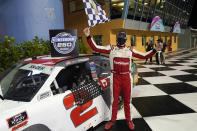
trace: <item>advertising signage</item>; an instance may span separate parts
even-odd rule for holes
[[[54,57],[71,56],[77,56],[78,54],[78,49],[77,34],[77,30],[49,30],[51,45],[51,56]]]
[[[164,27],[162,19],[158,16],[154,17],[152,21],[150,30],[153,31],[157,31],[164,32]]]
[[[176,22],[173,28],[173,33],[181,33],[180,23],[178,22]]]

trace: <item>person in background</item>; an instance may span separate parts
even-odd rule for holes
[[[163,58],[163,64],[165,64],[165,53],[166,47],[167,45],[165,41],[163,44],[162,52]]]
[[[155,47],[156,51],[157,49],[156,56],[156,63],[159,65],[161,61],[160,57],[161,58],[160,56],[162,55],[163,43],[163,41],[160,37],[157,41],[157,43]]]
[[[147,52],[153,49],[153,43],[151,39],[150,39],[148,43],[145,45],[147,46],[146,51]],[[150,61],[152,64],[152,57],[150,57]],[[147,63],[148,59],[146,59],[145,64]]]
[[[167,43],[168,49],[168,53],[172,51],[171,44],[171,40],[168,40],[168,45]]]

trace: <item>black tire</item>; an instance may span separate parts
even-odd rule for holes
[[[30,126],[23,130],[24,131],[51,131],[48,127],[42,124],[36,124],[31,126]]]

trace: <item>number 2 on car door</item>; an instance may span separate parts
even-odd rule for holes
[[[73,122],[73,123],[75,126],[76,127],[80,125],[89,119],[97,114],[98,112],[97,108],[95,107],[82,115],[81,114],[91,106],[93,102],[91,99],[90,101],[86,103],[81,106],[78,106],[72,110],[70,116]],[[70,94],[65,97],[63,102],[66,109],[67,110],[68,110],[74,106],[74,98],[73,94]]]

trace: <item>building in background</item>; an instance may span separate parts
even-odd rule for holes
[[[49,29],[64,29],[64,25],[63,10],[62,0],[0,0],[0,38],[5,37],[3,36],[7,35],[11,37],[15,37],[16,43],[23,42],[24,40],[29,41],[27,40],[32,40],[36,35],[37,37],[45,39],[49,39]]]
[[[91,28],[91,35],[96,39],[97,43],[104,45],[112,44],[116,44],[116,33],[121,30],[126,31],[128,35],[127,38],[127,45],[132,45],[136,49],[140,51],[145,51],[145,43],[149,41],[149,39],[153,39],[155,45],[157,38],[162,38],[166,43],[170,41],[171,45],[172,51],[176,51],[180,47],[184,47],[180,45],[187,44],[179,40],[179,35],[187,37],[187,26],[190,16],[194,2],[194,0],[95,0],[100,4],[101,4],[103,8],[106,12],[111,21],[107,23],[101,24]],[[79,38],[86,42],[86,39],[82,32],[84,28],[88,26],[87,19],[85,14],[84,7],[82,0],[68,0],[64,1],[63,0],[65,27],[67,29],[77,29]],[[150,25],[152,20],[155,16],[159,16],[163,21],[165,28],[165,32],[150,31]],[[181,24],[181,34],[172,33],[173,26],[177,21]],[[91,50],[88,51],[91,52]]]
[[[194,3],[194,0],[96,0],[103,7],[111,21],[91,28],[91,34],[95,38],[96,42],[100,45],[116,44],[116,33],[121,30],[125,30],[128,34],[127,38],[128,40],[126,44],[134,46],[134,48],[141,51],[145,51],[145,43],[149,41],[149,39],[153,39],[155,43],[158,38],[162,38],[166,42],[171,42],[172,50],[173,52],[179,48],[191,48],[193,44],[189,43],[190,47],[186,43],[190,42],[186,38],[191,38],[191,34],[187,26]],[[84,5],[82,0],[35,0],[31,1],[23,0],[0,0],[0,37],[2,38],[6,35],[15,37],[17,43],[22,42],[25,40],[32,40],[36,36],[45,39],[49,39],[49,29],[77,29],[78,33],[79,39],[86,42],[86,39],[82,32],[84,28],[88,26],[87,19],[84,9]],[[165,26],[165,32],[150,31],[150,24],[152,20],[156,16],[160,16]],[[178,21],[181,26],[181,34],[172,33],[172,29],[174,25]],[[89,53],[91,53],[90,47],[86,44],[85,46],[89,49]]]

